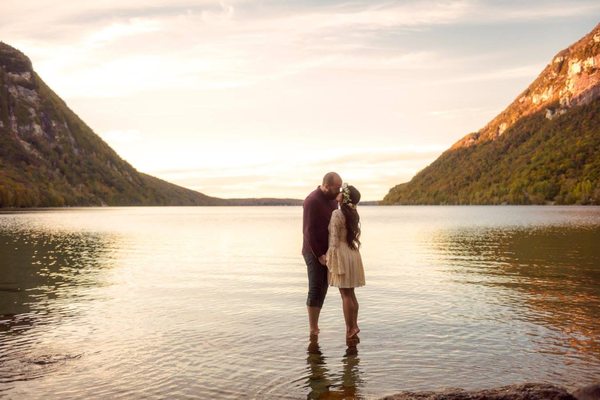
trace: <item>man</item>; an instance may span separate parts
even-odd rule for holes
[[[310,335],[315,336],[319,334],[318,322],[319,316],[328,288],[328,271],[326,265],[326,255],[329,237],[328,228],[332,213],[337,207],[336,197],[340,191],[342,184],[342,178],[335,172],[329,172],[323,178],[322,184],[307,196],[303,204],[303,242],[302,253],[307,266],[308,280],[308,294],[306,303],[308,312]]]

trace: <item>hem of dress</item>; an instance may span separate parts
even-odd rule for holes
[[[343,288],[354,288],[363,287],[367,285],[365,284],[353,286],[336,286],[335,284],[331,284],[328,286],[332,287]]]

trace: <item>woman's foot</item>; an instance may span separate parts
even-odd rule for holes
[[[347,338],[352,338],[357,337],[357,336],[360,331],[361,330],[357,327],[348,331],[347,336]]]
[[[360,342],[360,339],[357,337],[353,338],[347,338],[346,341],[347,348],[345,356],[357,355],[358,353],[357,346]]]

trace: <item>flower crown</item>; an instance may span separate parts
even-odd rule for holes
[[[350,192],[348,183],[344,183],[342,186],[342,194],[343,198],[342,200],[342,204],[345,204],[352,208],[356,208],[356,205],[352,203],[350,195]]]

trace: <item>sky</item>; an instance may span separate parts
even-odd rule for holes
[[[599,1],[344,1],[322,0],[285,1],[97,0],[1,0],[0,5],[0,40],[28,54],[37,73],[91,128],[136,169],[208,195],[226,198],[253,197],[303,198],[318,185],[326,172],[335,171],[361,191],[364,200],[381,200],[390,188],[411,178],[467,133],[479,130],[524,90],[560,50],[564,49],[594,28],[600,21]]]

